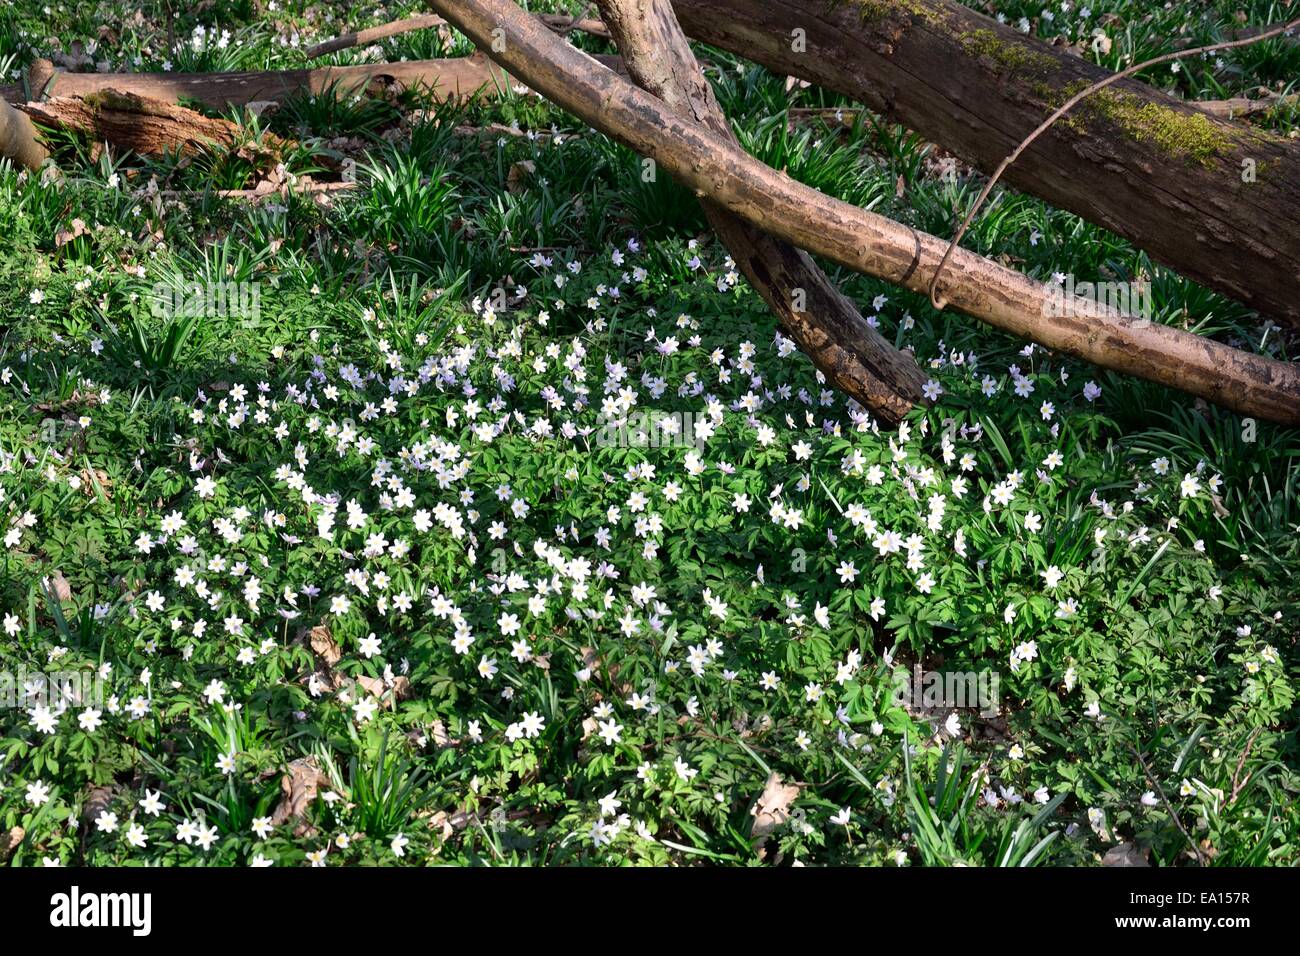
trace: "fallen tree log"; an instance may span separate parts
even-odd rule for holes
[[[675,113],[658,100],[563,41],[507,0],[431,0],[432,6],[482,48],[491,49],[495,30],[505,30],[504,49],[492,49],[492,57],[521,81],[597,129],[654,161],[684,184],[773,236],[851,268],[924,294],[948,243],[822,194],[762,164],[725,139]],[[1043,284],[961,248],[950,258],[945,285],[951,307],[1002,329],[1106,367],[1174,387],[1244,414],[1300,425],[1300,366],[1245,352],[1193,334],[1136,319],[1096,302],[1077,298],[1062,307],[1055,293]]]
[[[391,90],[421,90],[439,100],[467,99],[481,93],[502,94],[514,85],[509,76],[480,54],[469,57],[275,71],[196,73],[81,74],[55,70],[47,61],[37,61],[31,66],[29,84],[34,94],[44,90],[49,96],[83,97],[110,89],[143,97],[174,102],[187,98],[218,110],[260,101],[280,101],[302,93],[319,95],[332,90],[341,95],[360,93],[376,94]],[[21,103],[26,98],[21,85],[0,86],[0,94],[11,103]],[[618,57],[601,57],[602,62],[614,67],[620,66]]]
[[[145,155],[157,155],[170,151],[191,154],[209,145],[234,145],[245,135],[240,126],[228,120],[210,117],[167,101],[108,89],[86,97],[56,97],[46,101],[23,104],[20,108],[36,122],[42,125],[88,133],[97,139]],[[260,140],[264,145],[274,147],[283,141],[267,131]]]
[[[912,357],[897,350],[873,329],[806,253],[768,235],[709,200],[703,200],[705,216],[743,274],[776,315],[781,326],[833,384],[889,425],[897,425],[921,396],[925,376]],[[629,76],[643,89],[659,98],[674,112],[700,124],[740,147],[666,0],[597,0],[604,20],[621,53]]]
[[[1300,143],[1218,119],[1130,78],[1091,99],[1037,141],[1005,174],[1006,183],[1116,232],[1181,274],[1300,328],[1300,172]],[[689,36],[754,60],[763,66],[843,93],[941,145],[988,173],[1044,119],[1072,94],[1108,76],[1107,71],[1004,26],[952,0],[857,0],[834,4],[818,0],[672,0],[678,17]]]

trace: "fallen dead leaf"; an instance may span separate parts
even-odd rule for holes
[[[0,834],[0,861],[6,860],[22,842],[25,837],[25,830],[21,827],[15,827],[6,834]]]
[[[787,822],[790,818],[789,808],[799,795],[801,785],[783,783],[779,775],[772,771],[767,779],[764,789],[751,811],[751,815],[755,817],[751,832],[751,838],[762,839]]]
[[[449,814],[445,811],[438,811],[431,816],[430,821],[431,827],[440,829],[443,840],[451,837],[455,832],[465,829],[474,820],[474,816],[464,811],[459,811]]]
[[[524,188],[524,182],[536,172],[536,163],[531,160],[521,160],[516,162],[510,167],[507,177],[507,188],[509,192],[517,192]]]
[[[329,785],[329,781],[314,757],[303,757],[289,763],[281,780],[282,799],[272,814],[272,823],[277,826],[293,821],[300,821],[294,832],[295,836],[302,836],[312,829],[303,819],[308,809],[318,796],[320,787]]]
[[[1139,850],[1133,843],[1121,843],[1109,849],[1102,858],[1102,865],[1108,867],[1150,867],[1145,852]]]
[[[361,675],[356,678],[356,683],[372,696],[381,699],[386,707],[392,702],[408,699],[411,695],[411,685],[409,679],[403,676],[395,678],[391,686],[385,684],[383,679]]]
[[[99,469],[94,470],[83,468],[79,474],[82,481],[81,490],[88,497],[94,497],[99,489],[107,500],[112,500],[111,492],[113,484],[107,473]]]
[[[61,570],[55,570],[55,572],[46,579],[47,585],[50,590],[60,603],[65,603],[73,601],[73,597],[70,585],[64,576]]]
[[[59,248],[81,236],[90,233],[85,222],[79,218],[74,218],[69,225],[69,229],[59,230],[55,236],[55,247]]]
[[[311,628],[307,635],[308,642],[311,649],[330,668],[342,658],[341,650],[333,638],[327,626],[323,624]]]

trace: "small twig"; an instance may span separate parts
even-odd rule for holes
[[[1227,802],[1229,806],[1234,803],[1240,792],[1253,776],[1253,771],[1247,774],[1245,778],[1238,782],[1239,776],[1250,753],[1254,743],[1262,728],[1257,727],[1251,732],[1234,771],[1232,779],[1232,789]]]
[[[1232,40],[1254,39],[1262,33],[1271,28],[1267,25],[1262,26],[1250,27],[1231,31],[1228,35]],[[1187,39],[1176,42],[1175,46],[1185,46],[1193,40]],[[1288,42],[1300,42],[1300,37],[1287,37]]]
[[[491,123],[481,127],[464,124],[455,126],[453,131],[456,135],[470,137],[497,137],[506,136],[516,138],[528,137],[531,132],[538,141],[548,140],[558,136],[566,140],[582,138],[582,133],[555,131],[529,131],[498,123]]]
[[[313,182],[299,183],[292,187],[285,183],[270,188],[256,189],[226,189],[216,190],[214,194],[222,198],[258,201],[272,197],[286,198],[291,193],[303,196],[327,194],[355,189],[359,184],[355,182],[339,181]],[[159,190],[155,195],[164,199],[190,199],[202,195],[205,190]],[[142,193],[143,198],[148,198],[148,193]]]
[[[1130,741],[1128,745],[1142,769],[1148,781],[1155,789],[1165,809],[1196,854],[1199,864],[1204,867],[1207,863],[1204,852],[1184,826],[1178,814],[1171,805],[1162,788],[1159,781],[1151,771],[1147,763],[1134,745]]]
[[[1117,73],[1112,74],[1071,97],[1021,142],[1016,148],[997,168],[983,189],[952,240],[934,273],[929,288],[931,304],[938,310],[942,310],[948,302],[938,294],[939,279],[947,263],[992,189],[1003,173],[1036,139],[1083,99],[1123,79],[1151,66],[1200,54],[1249,45],[1283,34],[1300,26],[1300,17],[1287,23],[1244,38],[1163,55],[1137,64]]]

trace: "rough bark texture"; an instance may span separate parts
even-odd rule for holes
[[[511,73],[574,115],[657,163],[684,184],[770,234],[856,270],[924,294],[948,243],[819,193],[762,164],[724,138],[676,114],[658,100],[558,38],[508,0],[431,0],[431,5],[483,48],[491,48],[494,29],[505,30],[505,49],[491,55]],[[1288,423],[1300,423],[1300,366],[1250,354],[1190,333],[1140,321],[1081,298],[1056,311],[1053,296],[1043,284],[965,250],[958,250],[949,262],[945,286],[952,307],[998,327],[1100,365],[1174,387],[1246,414]]]
[[[1135,80],[1126,80],[1086,101],[1035,143],[1003,177],[1007,183],[1120,234],[1180,273],[1294,326],[1300,326],[1300,143],[1217,119]],[[754,60],[769,68],[842,92],[949,149],[988,172],[1069,95],[1107,76],[1107,71],[1051,47],[950,0],[672,0],[677,14],[688,35]],[[1243,182],[1244,160],[1253,160],[1255,182]],[[792,31],[803,30],[804,49],[800,52]]]
[[[240,127],[231,121],[209,117],[169,102],[109,89],[87,97],[57,97],[47,101],[24,104],[22,108],[31,118],[42,125],[75,130],[92,134],[95,138],[144,155],[155,155],[170,151],[193,153],[210,144],[230,145],[238,142],[242,134]],[[280,142],[273,134],[265,133],[262,141],[270,145]]]
[[[776,315],[783,328],[833,384],[889,424],[897,424],[920,398],[925,377],[911,356],[897,350],[874,330],[806,253],[762,232],[707,199],[703,204],[709,222],[745,276]],[[699,68],[667,0],[597,0],[604,20],[617,44],[631,78],[677,113],[738,144],[706,78]]]
[[[439,99],[466,99],[480,92],[493,93],[510,89],[511,78],[481,55],[457,58],[278,71],[205,73],[81,74],[54,70],[44,60],[33,63],[30,84],[34,93],[49,84],[48,95],[59,97],[82,97],[108,89],[173,102],[185,97],[219,110],[259,101],[278,101],[301,93],[321,94],[333,88],[341,95],[357,92],[380,93],[390,89],[422,89]],[[9,102],[23,101],[21,86],[5,86],[0,91]],[[606,65],[619,66],[618,57],[600,57]]]
[[[41,142],[36,130],[28,116],[12,107],[6,102],[0,100],[0,158],[7,158],[30,169],[38,169],[49,156],[48,151]]]

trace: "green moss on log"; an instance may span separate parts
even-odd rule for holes
[[[1134,141],[1152,144],[1168,158],[1210,167],[1220,157],[1232,151],[1237,141],[1223,126],[1204,114],[1190,110],[1179,110],[1133,94],[1109,89],[1104,89],[1085,98],[1058,122],[1083,136],[1100,119]],[[1050,110],[1054,110],[1093,84],[1079,79],[1059,89],[1040,83],[1031,88]],[[1237,135],[1243,139],[1250,135],[1247,130]]]
[[[979,29],[958,35],[959,42],[971,56],[990,59],[1005,71],[1028,72],[1042,72],[1055,69],[1058,63],[1053,56],[1034,50],[1029,43],[1004,39],[991,29]]]
[[[1168,156],[1211,167],[1215,159],[1231,150],[1234,142],[1221,126],[1205,115],[1196,112],[1179,110],[1129,94],[1104,90],[1084,100],[1082,104],[1090,113],[1104,117],[1136,141],[1153,143]]]

